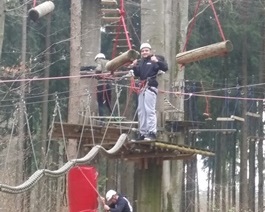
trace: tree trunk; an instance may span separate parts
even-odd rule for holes
[[[20,83],[20,92],[19,111],[19,115],[18,136],[18,146],[17,144],[18,150],[17,154],[18,160],[18,168],[16,171],[18,174],[17,182],[20,183],[26,178],[24,169],[24,156],[23,151],[24,153],[25,135],[25,114],[24,116],[25,108],[25,81],[22,80],[25,79],[26,67],[26,62],[27,40],[27,1],[25,0],[23,2],[23,10],[22,23],[21,52],[21,77],[22,81]],[[21,195],[22,199],[20,198],[17,199],[17,209],[22,207],[22,211],[27,211],[28,209],[26,195]]]
[[[136,205],[136,211],[139,212],[144,211],[161,212],[161,177],[162,173],[161,164],[157,164],[155,159],[151,161],[148,161],[148,168],[147,169],[143,166],[142,165],[139,169],[135,170],[136,174],[135,180],[136,186]],[[147,161],[145,162],[142,163],[146,163]]]
[[[186,36],[186,28],[188,21],[188,5],[189,1],[185,0],[180,0],[176,1],[172,0],[170,1],[165,1],[165,19],[168,23],[165,23],[165,57],[167,60],[169,67],[169,71],[164,77],[164,89],[169,91],[170,85],[175,84],[175,79],[180,81],[184,80],[184,70],[181,74],[179,71],[177,78],[177,70],[175,57],[177,48],[177,42],[181,46],[184,44]],[[179,160],[180,161],[167,161],[163,162],[163,190],[162,207],[162,211],[182,212],[183,207],[182,203],[182,199],[183,167],[183,161]],[[167,95],[166,97],[178,108],[183,111],[184,104],[184,100],[181,98],[177,99],[179,100],[177,103],[174,96]],[[185,138],[182,132],[177,139],[176,143],[180,144],[184,144],[184,140]],[[160,98],[160,104],[163,104],[163,98]],[[183,116],[178,119],[183,120]]]
[[[232,208],[236,209],[236,163],[237,155],[236,151],[237,143],[237,139],[236,135],[233,135],[233,141],[231,154],[232,156],[232,162],[231,167],[232,171],[231,175],[232,175],[231,179],[232,189],[231,188],[232,192],[232,198],[231,196],[232,200],[231,199],[232,203]]]
[[[68,123],[78,124],[79,118],[78,112],[80,109],[80,101],[79,103],[80,95],[80,77],[72,77],[75,76],[79,76],[80,69],[81,63],[81,35],[80,37],[81,31],[81,1],[71,0],[71,18],[70,22],[71,26],[71,31],[70,35],[71,39],[70,46],[70,69],[69,90],[68,113]],[[67,160],[73,159],[78,157],[77,146],[77,139],[69,139],[66,152]]]
[[[263,146],[263,139],[260,139],[258,143],[258,180],[259,178],[258,183],[258,212],[263,212],[264,210],[264,174],[263,175],[264,167],[264,163]],[[260,136],[263,137],[264,137],[264,133],[263,131],[264,127],[262,123],[261,126],[262,129],[260,129]],[[261,103],[261,110],[258,111],[262,112],[259,114],[262,114],[263,110],[262,106],[264,106]]]
[[[264,165],[263,145],[264,139],[264,129],[263,116],[261,116],[259,120],[260,125],[258,130],[258,134],[260,138],[258,141],[257,159],[258,165],[257,164],[258,174],[258,203],[257,208],[258,206],[258,212],[263,212],[264,210],[264,173],[263,175]],[[262,42],[261,53],[260,57],[259,78],[259,83],[264,83],[265,81],[264,73],[265,67],[265,23],[263,20],[262,29],[261,27]],[[259,100],[258,105],[258,110],[259,114],[263,114],[264,110],[264,102]],[[260,94],[259,98],[264,98],[264,88],[263,88],[261,93]],[[265,17],[265,14],[263,10],[261,16],[261,17]],[[262,2],[265,3],[265,1]]]
[[[6,0],[0,0],[0,59],[1,61],[2,49],[3,41],[4,37],[4,33],[5,19],[5,6]]]
[[[51,30],[51,14],[47,14],[46,36],[45,37],[45,64],[44,75],[43,77],[45,78],[44,82],[43,101],[42,106],[42,110],[41,137],[41,146],[40,151],[39,149],[41,156],[40,161],[40,168],[46,168],[47,162],[45,159],[47,141],[48,119],[48,103],[49,87],[49,83],[50,61],[50,48],[51,42],[50,38]],[[54,196],[48,194],[50,188],[48,185],[48,188],[42,185],[45,184],[49,184],[50,180],[51,182],[55,182],[49,179],[44,179],[44,180],[43,184],[38,184],[39,188],[36,193],[38,193],[39,194],[35,196],[38,200],[42,202],[50,202],[54,200]],[[42,203],[35,207],[38,207],[37,211],[45,211],[45,207]]]
[[[240,211],[248,211],[248,181],[247,176],[248,150],[247,131],[247,127],[246,122],[243,122],[242,129],[242,139],[240,142],[240,202]],[[247,32],[243,30],[242,49],[242,70],[243,86],[244,98],[247,98],[247,76],[248,78],[247,72],[248,62],[247,48],[248,44],[247,37]],[[248,24],[248,15],[249,17],[248,8],[249,8],[248,4],[249,4],[247,0],[244,0],[241,5],[242,19],[242,23],[244,24],[244,28],[249,25]],[[246,121],[247,103],[247,102],[243,100],[243,106],[242,110],[243,114],[242,114]]]
[[[248,187],[249,193],[249,207],[250,211],[255,212],[255,178],[256,174],[255,161],[256,157],[255,156],[255,151],[256,139],[248,139],[249,145],[249,180],[249,189]],[[254,124],[253,122],[252,124]]]
[[[228,139],[227,135],[222,135],[221,144],[221,149],[220,151],[222,156],[221,157],[221,174],[222,178],[221,183],[221,187],[222,199],[221,197],[222,205],[222,211],[227,211],[227,200],[226,196],[227,184],[227,168],[226,164],[227,160],[226,154],[227,150],[226,146],[226,142]]]
[[[195,178],[196,164],[196,160],[194,159],[187,161],[187,170],[186,181],[187,185],[186,190],[186,206],[185,211],[190,212],[195,212],[195,194],[196,182]]]
[[[101,24],[101,20],[100,16],[101,12],[101,2],[97,0],[83,0],[82,11],[82,23],[81,27],[82,27],[81,41],[82,45],[81,52],[81,65],[86,66],[95,64],[94,57],[100,52],[101,40],[101,30],[100,32]],[[96,99],[96,92],[97,80],[93,78],[82,78],[80,85],[81,85],[80,90],[85,94],[82,99],[87,105],[87,99],[86,90],[88,90],[93,100]],[[91,101],[89,107],[90,105],[90,110],[92,114],[97,114],[97,105],[96,101]],[[84,109],[85,107],[81,108]],[[89,115],[91,114],[86,114]]]
[[[44,80],[43,102],[42,105],[42,119],[41,138],[42,144],[41,148],[42,156],[42,160],[40,161],[44,162],[45,158],[47,139],[48,119],[48,105],[49,85],[49,81],[50,63],[50,48],[51,42],[50,38],[51,30],[51,14],[48,14],[47,17],[47,24],[45,41],[46,43],[45,59],[45,63],[44,78],[47,80]],[[42,164],[41,168],[45,168],[44,165],[45,164]]]
[[[79,101],[80,97],[80,87],[79,85],[80,81],[80,77],[71,77],[74,76],[78,76],[80,68],[81,62],[81,36],[80,38],[81,30],[81,1],[76,1],[72,0],[71,5],[71,31],[70,38],[71,36],[70,49],[70,68],[69,91],[68,114],[68,123],[78,124],[79,118],[78,114],[80,103]],[[68,159],[72,159],[77,157],[77,141],[74,139],[69,139],[68,147],[67,149],[68,155]]]
[[[221,139],[217,139],[216,142],[216,149],[215,154],[216,152],[215,161],[215,190],[214,195],[215,193],[214,209],[215,207],[217,211],[220,210],[221,210],[221,206],[220,202],[221,198],[221,170],[222,172],[221,165],[221,158],[223,153],[221,147],[222,147],[221,142],[222,144],[222,140]]]
[[[21,77],[22,81],[20,83],[20,91],[19,112],[18,133],[17,154],[17,171],[16,169],[17,177],[17,184],[23,182],[25,176],[24,175],[24,154],[25,134],[25,116],[24,114],[26,105],[25,104],[25,81],[22,80],[25,79],[26,66],[25,68],[26,61],[26,57],[27,37],[27,20],[26,16],[27,12],[27,1],[25,0],[23,2],[22,30],[21,45]],[[16,208],[22,208],[22,211],[27,211],[27,202],[25,196],[26,195],[21,195],[17,200],[16,204]]]
[[[161,212],[161,184],[162,180],[161,176],[162,172],[162,164],[156,164],[151,160],[146,160],[147,165],[148,169],[141,170],[136,172],[137,188],[137,212],[146,211]],[[165,37],[164,32],[164,14],[165,2],[158,0],[149,1],[147,0],[141,0],[141,42],[148,42],[151,44],[153,52],[156,54],[164,54]],[[161,111],[161,107],[163,107],[160,101],[161,97],[158,97],[158,101],[157,105],[158,111],[158,126],[162,126]],[[159,79],[160,88],[163,87],[163,83]]]

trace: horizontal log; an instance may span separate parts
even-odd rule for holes
[[[190,148],[188,147],[175,145],[163,143],[156,142],[153,144],[157,147],[163,148],[166,149],[177,150],[183,153],[190,154],[198,154],[206,156],[214,156],[215,154],[216,153],[207,150],[203,150],[194,148]]]
[[[107,62],[106,66],[106,70],[110,71],[112,73],[122,66],[124,65],[132,62],[139,57],[139,52],[138,52],[135,50],[132,49],[125,52],[118,56]]]
[[[183,52],[176,55],[176,60],[178,64],[186,64],[197,61],[213,57],[217,56],[221,56],[226,54],[227,53],[232,51],[233,50],[233,46],[231,41],[227,40],[225,41],[209,45],[195,49],[188,51]]]
[[[34,8],[30,9],[28,13],[29,18],[34,21],[36,21],[40,18],[46,15],[54,10],[55,6],[53,2],[51,1],[48,1],[44,2],[45,3],[40,4]]]

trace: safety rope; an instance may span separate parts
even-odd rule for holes
[[[122,133],[124,134],[121,134],[116,143],[111,149],[107,150],[103,147],[101,145],[97,145],[92,148],[84,157],[78,159],[74,159],[70,160],[66,163],[60,168],[56,170],[42,169],[40,169],[33,173],[26,181],[21,184],[17,186],[12,186],[5,184],[0,184],[0,191],[3,192],[7,193],[14,194],[22,193],[29,190],[30,189],[41,179],[46,176],[48,177],[57,178],[64,175],[73,167],[79,164],[85,164],[92,160],[99,152],[100,151],[108,155],[112,155],[117,153],[125,143],[127,136],[127,134]]]
[[[69,156],[68,149],[65,147],[67,147],[65,133],[64,135],[64,130],[62,118],[60,107],[58,99],[58,96],[56,92],[55,94],[56,99],[55,101],[58,109],[57,110],[59,117],[61,127],[63,140],[64,145],[67,158],[67,160],[69,160]]]
[[[182,52],[186,51],[187,45],[191,35],[192,30],[194,27],[196,21],[199,8],[201,1],[202,0],[198,0],[197,4],[195,8],[193,17],[190,27],[189,27],[185,43]],[[215,9],[214,4],[212,1],[213,0],[208,0],[213,12],[217,25],[217,26],[219,30],[219,34],[220,32],[221,37],[223,40],[223,41],[227,40],[225,38],[225,36],[223,32],[221,24]]]
[[[208,96],[205,96],[205,103],[206,103],[204,115],[208,117],[210,117],[211,116],[209,108],[210,107],[209,104],[209,100]],[[202,90],[205,95],[205,89],[204,88],[202,80],[201,82]]]
[[[229,97],[228,99],[230,92],[231,94],[231,91],[226,89],[225,92],[225,97],[226,97],[224,101],[224,105],[222,109],[222,116],[227,116],[225,117],[229,116],[229,111],[228,111],[230,103]],[[228,87],[227,80],[226,78],[225,80],[225,88],[226,88]]]
[[[131,101],[131,97],[134,91],[135,86],[135,82],[134,77],[130,77],[130,83],[129,90],[129,94],[127,98],[125,108],[123,114],[124,117],[126,113],[130,102]],[[136,93],[136,90],[135,91]]]
[[[12,143],[14,133],[15,127],[16,126],[18,121],[17,116],[18,111],[18,107],[17,105],[13,116],[12,125],[11,133],[8,144],[7,152],[5,160],[4,170],[8,169],[7,168],[7,164],[10,150],[11,146],[11,141]]]
[[[121,17],[122,26],[123,26],[126,38],[127,44],[130,51],[132,48],[131,40],[130,39],[126,24],[125,19],[125,13],[124,0],[121,0],[121,7],[120,11]]]
[[[82,126],[81,132],[78,143],[76,154],[76,158],[78,157],[81,146],[82,140],[84,133],[86,123],[87,119],[87,111],[89,111],[89,117],[91,117],[91,112],[90,108],[91,96],[89,92],[90,91],[87,91],[88,95],[87,96],[88,100],[86,106],[85,113]],[[95,146],[95,140],[94,135],[93,124],[94,123],[90,122],[91,124],[91,128],[92,138],[93,146]]]
[[[47,146],[47,151],[46,151],[44,159],[43,168],[46,167],[48,160],[48,155],[51,143],[52,137],[52,133],[49,133],[49,138]],[[53,117],[51,123],[51,127],[50,131],[53,132],[54,127],[55,119],[57,115],[58,105],[56,101],[55,104],[55,105],[52,117]],[[64,137],[64,134],[63,135]]]
[[[91,125],[91,130],[92,138],[93,146],[95,146],[95,139],[94,132],[92,124],[93,124],[93,121],[91,117],[92,114],[90,105],[91,101],[91,96],[89,92],[89,90],[87,90],[88,96],[88,104],[87,109],[89,110],[88,114],[89,112],[89,116]],[[80,141],[81,143],[81,138]]]
[[[236,97],[239,96],[243,95],[242,94],[242,92],[240,87],[238,77],[237,80],[236,90],[237,89]],[[234,110],[232,115],[235,115],[237,108],[238,105],[240,100],[238,99],[235,100],[235,105]]]
[[[188,31],[185,43],[182,51],[184,51],[182,52],[186,51],[187,45],[191,35],[191,33],[196,21],[199,8],[201,1],[202,0],[198,0],[197,5],[195,9],[192,22],[188,30]]]
[[[111,116],[113,116],[113,114],[114,110],[119,103],[119,100],[120,94],[122,90],[120,89],[117,94],[117,97],[113,107],[114,109],[112,111]],[[102,139],[100,145],[102,145],[104,141],[105,137],[107,133],[108,128],[110,124],[110,120],[111,122],[110,118],[107,123],[106,128],[102,137]]]
[[[220,22],[218,17],[213,3],[212,0],[209,0],[209,2],[213,11],[215,17],[215,21],[216,20],[219,31],[220,34],[224,42],[226,40],[225,37],[225,36],[222,29]]]
[[[37,170],[38,168],[38,164],[36,155],[34,146],[32,136],[31,130],[28,117],[25,101],[23,99],[23,111],[25,116],[28,133],[28,136],[30,141],[31,149],[32,147],[32,152],[36,168]]]

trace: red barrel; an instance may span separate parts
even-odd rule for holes
[[[97,175],[98,175],[96,170],[94,167],[84,166],[78,166],[71,168],[71,169],[68,174],[68,190],[69,208],[69,212],[97,212],[98,206],[98,194],[96,188],[97,190]]]

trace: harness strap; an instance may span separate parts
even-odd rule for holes
[[[150,87],[146,88],[157,95],[157,93],[153,88],[149,86]]]

